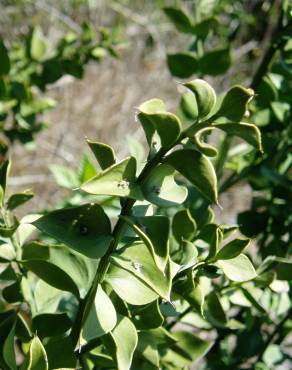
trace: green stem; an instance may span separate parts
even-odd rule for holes
[[[72,328],[71,335],[72,342],[74,347],[77,345],[83,325],[88,315],[96,294],[97,287],[103,281],[110,264],[110,255],[116,250],[123,233],[124,228],[126,224],[123,219],[119,218],[113,230],[112,235],[113,239],[105,255],[101,259],[97,269],[95,277],[91,286],[87,294],[83,300],[81,300],[79,305],[75,320]],[[145,166],[137,180],[137,184],[143,184],[143,183],[150,173],[161,161],[164,156],[173,146],[168,148],[161,148],[157,153]],[[135,200],[128,198],[121,210],[121,216],[126,216],[131,214],[131,210],[135,203]],[[184,136],[184,134],[182,134],[179,139],[174,145],[178,144]]]

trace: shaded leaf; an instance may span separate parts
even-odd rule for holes
[[[88,140],[87,141],[87,142],[90,148],[103,171],[104,170],[111,166],[116,162],[116,158],[115,153],[112,147],[106,144],[99,142]]]
[[[234,239],[223,247],[224,248],[220,249],[216,256],[216,260],[222,260],[231,259],[236,257],[248,247],[250,243],[250,239]]]
[[[5,47],[4,43],[0,38],[0,76],[8,74],[10,69],[10,61],[7,48]]]
[[[182,240],[192,240],[196,232],[196,228],[197,228],[195,220],[193,219],[189,210],[190,209],[184,209],[180,210],[174,215],[172,223],[172,230],[175,237],[180,244]]]
[[[168,67],[172,75],[181,78],[187,78],[191,76],[199,71],[199,63],[195,55],[191,53],[176,53],[174,54],[168,54],[167,57],[167,61]]]
[[[32,330],[41,338],[61,335],[71,328],[72,324],[71,320],[66,313],[42,313],[44,314],[39,314],[33,317],[32,324]]]
[[[168,260],[169,254],[169,244],[168,240],[170,227],[168,218],[163,216],[148,216],[144,217],[135,217],[133,220],[128,217],[123,217],[127,224],[133,228],[133,229],[145,244],[148,248],[157,266],[160,270],[164,271]]]
[[[211,112],[215,105],[216,101],[216,94],[213,88],[205,81],[201,79],[196,79],[191,81],[184,84],[188,89],[192,91],[193,94],[195,95],[198,109],[199,118],[203,118],[205,117]]]
[[[214,126],[230,135],[234,135],[239,137],[241,138],[253,146],[260,151],[263,151],[262,147],[261,136],[260,130],[253,124],[241,122],[239,123],[225,123],[214,125]]]
[[[168,18],[170,19],[177,29],[178,31],[186,33],[191,33],[192,31],[192,21],[190,17],[182,10],[174,7],[164,7],[163,9]]]
[[[55,239],[67,245],[71,248],[82,254],[92,258],[100,258],[106,251],[111,240],[111,227],[109,219],[99,204],[90,203],[75,207],[53,211],[45,215],[33,222],[33,225],[42,231],[48,234]]]
[[[204,156],[200,153],[194,150],[190,149],[182,149],[176,151],[172,153],[166,157],[166,162],[170,164],[193,184],[197,187],[200,192],[207,198],[213,202],[218,203],[217,186],[217,180],[215,171],[213,166],[209,160]]]
[[[200,58],[199,63],[200,72],[204,75],[204,74],[208,75],[215,76],[225,73],[229,68],[232,62],[230,50],[229,48],[224,48],[220,49],[214,50],[204,53],[204,55]]]

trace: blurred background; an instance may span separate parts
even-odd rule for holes
[[[277,14],[281,1],[247,1],[201,0],[201,14],[195,11],[196,1],[128,0],[119,1],[107,0],[0,0],[0,32],[7,48],[12,48],[15,43],[25,45],[33,27],[38,27],[46,44],[46,52],[42,60],[50,58],[61,39],[73,34],[78,38],[84,31],[84,24],[88,25],[95,33],[92,40],[108,37],[109,47],[94,60],[86,61],[81,72],[65,73],[55,81],[47,83],[43,92],[38,85],[32,87],[32,94],[55,99],[54,108],[40,113],[41,120],[47,127],[23,144],[16,139],[11,152],[13,167],[10,182],[12,192],[30,187],[36,195],[28,207],[38,209],[54,206],[70,191],[59,187],[52,172],[52,164],[69,167],[77,171],[87,146],[84,138],[103,141],[114,146],[120,158],[128,152],[127,140],[129,136],[143,142],[143,132],[135,120],[135,108],[148,98],[159,97],[165,100],[169,110],[176,111],[179,101],[177,91],[183,91],[179,83],[182,79],[172,74],[167,66],[167,54],[181,51],[192,50],[193,36],[174,26],[163,10],[167,6],[178,6],[198,18],[209,21],[207,35],[204,39],[204,47],[208,49],[228,47],[230,60],[221,72],[213,74],[194,73],[193,78],[202,76],[211,83],[219,94],[234,84],[249,85],[277,20]],[[247,184],[241,183],[222,195],[220,202],[225,208],[216,210],[220,222],[235,222],[235,215],[250,203],[250,192]],[[22,207],[21,212],[26,213],[26,208]],[[204,23],[200,32],[205,32]]]

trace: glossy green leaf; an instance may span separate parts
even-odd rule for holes
[[[0,76],[8,74],[10,69],[10,61],[7,48],[5,47],[4,43],[0,38]]]
[[[182,10],[178,8],[172,7],[164,7],[163,9],[165,13],[170,20],[174,24],[178,31],[186,33],[191,33],[192,31],[192,27],[193,27],[191,18]]]
[[[237,282],[242,282],[246,281],[251,280],[257,277],[256,272],[251,262],[248,257],[240,253],[237,257],[230,259],[224,260],[220,260],[216,263],[223,271],[226,276],[231,280]]]
[[[136,162],[133,157],[129,157],[118,163],[113,165],[97,175],[88,181],[81,185],[80,189],[88,193],[96,195],[110,195],[124,197],[128,197],[136,199],[143,199],[139,186],[135,183],[136,177]]]
[[[9,333],[4,342],[3,351],[3,357],[5,362],[10,370],[17,370],[16,361],[16,356],[14,346],[15,326],[15,324],[14,324],[11,329]]]
[[[204,75],[208,75],[215,76],[220,75],[224,73],[228,70],[231,65],[232,60],[231,57],[230,49],[228,48],[219,48],[221,49],[217,49],[204,53],[204,55],[200,58],[199,63],[200,72]]]
[[[27,190],[21,193],[17,193],[10,196],[7,202],[7,208],[11,210],[12,210],[23,204],[32,198],[35,195],[29,190]]]
[[[33,225],[42,231],[48,234],[55,239],[67,245],[76,251],[91,258],[100,258],[106,251],[111,240],[111,227],[109,219],[103,210],[98,204],[91,203],[75,207],[53,211],[33,222]]]
[[[241,86],[237,85],[229,90],[224,97],[219,109],[216,114],[211,118],[214,120],[223,117],[227,119],[232,122],[240,122],[247,110],[248,104],[255,95],[254,91],[251,89],[247,89]]]
[[[48,370],[48,362],[46,352],[40,340],[36,335],[31,341],[28,356],[27,363],[27,367],[24,368],[27,370]]]
[[[149,250],[145,244],[140,242],[136,242],[121,249],[118,253],[112,253],[111,258],[112,263],[121,268],[126,270],[132,274],[145,284],[148,287],[163,298],[169,301],[170,299],[170,280],[168,272],[164,273],[157,267]]]
[[[200,153],[194,150],[190,149],[183,149],[175,151],[166,157],[166,162],[170,164],[193,184],[197,187],[200,192],[208,199],[213,202],[217,204],[218,203],[217,184],[217,180],[215,171],[211,162],[204,156]]]
[[[145,197],[148,201],[156,205],[163,207],[168,207],[179,204],[183,203],[187,196],[187,190],[184,186],[180,186],[175,182],[174,177],[175,172],[174,168],[166,164],[160,164],[152,170],[147,178],[142,185],[142,190]]]
[[[174,54],[168,54],[167,57],[167,61],[168,67],[172,75],[176,77],[183,78],[187,78],[191,76],[199,71],[199,64],[198,60],[194,54],[192,53],[176,53]]]
[[[106,144],[99,142],[95,141],[87,140],[87,142],[90,148],[103,171],[104,170],[111,166],[116,162],[116,158],[115,153],[112,147]]]
[[[172,223],[172,229],[174,236],[179,243],[181,243],[183,239],[184,240],[192,240],[196,232],[197,227],[195,221],[191,215],[190,211],[187,209],[184,209],[180,210],[174,215]]]
[[[148,248],[158,268],[162,271],[164,271],[168,260],[169,254],[169,244],[168,240],[170,227],[168,218],[163,216],[148,216],[144,217],[135,217],[133,220],[128,217],[123,217],[127,224],[133,228],[133,229],[145,244]]]
[[[37,334],[41,338],[61,335],[71,328],[72,322],[66,313],[42,313],[44,314],[39,314],[33,317],[32,324],[32,328],[33,332]]]
[[[184,84],[191,92],[195,95],[198,109],[199,118],[203,118],[210,114],[210,113],[213,109],[216,103],[216,94],[213,88],[205,81],[201,79],[196,79],[191,81]]]
[[[250,239],[234,239],[223,247],[224,248],[220,249],[216,256],[216,260],[224,260],[231,259],[236,257],[241,253],[248,247],[250,243]]]
[[[138,342],[138,338],[137,333],[135,327],[129,318],[119,315],[117,324],[113,330],[109,334],[112,340],[108,345],[112,342],[115,348],[115,356],[117,364],[117,368],[120,370],[129,370],[131,366],[133,355],[136,348]],[[111,347],[111,352],[113,349]]]
[[[43,58],[45,54],[47,47],[46,43],[43,36],[41,28],[37,26],[32,30],[32,33],[30,41],[30,55],[33,59],[37,61],[41,61]]]
[[[207,243],[209,250],[208,256],[208,260],[214,258],[218,251],[219,247],[220,244],[223,238],[223,235],[220,226],[216,224],[211,223],[206,225],[201,229],[201,230],[200,234],[199,234],[197,239],[201,240],[206,243]],[[198,242],[196,242],[197,246]]]
[[[239,137],[246,141],[246,142],[250,144],[260,151],[263,151],[262,147],[261,136],[260,130],[253,124],[241,122],[239,123],[225,123],[214,125],[214,126],[230,135],[234,135]]]
[[[160,295],[155,292],[142,281],[137,277],[127,270],[123,269],[112,264],[109,269],[106,276],[106,280],[111,286],[117,295],[123,300],[130,304],[135,305],[142,305],[150,303],[157,299]]]
[[[88,340],[102,336],[112,330],[115,326],[117,322],[117,316],[115,308],[111,300],[101,287],[101,285],[98,285],[94,302],[92,306],[88,316],[84,324],[82,334],[84,339],[88,341]]]

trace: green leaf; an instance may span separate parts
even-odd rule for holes
[[[142,185],[142,190],[145,197],[148,201],[158,206],[165,207],[169,207],[175,205],[180,204],[184,202],[187,196],[187,190],[184,186],[180,186],[175,182],[174,177],[175,172],[174,168],[166,164],[161,164],[153,169]]]
[[[177,331],[173,333],[173,335],[177,341],[171,349],[178,355],[174,357],[174,361],[169,361],[172,363],[180,368],[184,368],[178,366],[182,366],[181,360],[185,365],[184,366],[199,360],[201,358],[208,352],[211,347],[213,343],[209,341],[203,340],[198,337],[192,333],[185,331]],[[167,361],[168,356],[162,358]]]
[[[31,58],[37,61],[41,61],[43,58],[46,52],[47,46],[43,36],[41,28],[37,26],[33,28],[31,37],[30,42],[30,54]]]
[[[176,77],[183,78],[187,78],[191,76],[199,71],[199,63],[195,55],[191,53],[177,53],[173,54],[168,54],[167,57],[167,61],[168,67],[172,75]]]
[[[25,370],[48,370],[48,362],[46,352],[40,340],[36,335],[32,340],[30,344],[29,350],[28,357],[26,361],[27,367],[25,367]]]
[[[237,282],[242,282],[246,281],[251,280],[257,277],[256,272],[251,262],[248,257],[240,253],[237,257],[230,259],[224,260],[220,260],[216,263],[223,271],[226,276],[231,280]]]
[[[103,171],[104,170],[111,166],[116,162],[116,158],[115,153],[112,147],[106,144],[99,142],[95,141],[87,140],[87,142],[90,148]]]
[[[223,74],[228,70],[232,62],[230,50],[229,48],[223,48],[221,49],[213,50],[209,52],[204,53],[204,55],[200,58],[199,63],[200,72],[204,75],[208,75],[215,76]]]
[[[250,144],[260,151],[262,152],[263,151],[262,147],[261,136],[260,130],[253,124],[241,122],[239,123],[227,123],[217,124],[213,126],[225,132],[230,135],[234,135],[239,137],[246,141],[246,142]]]
[[[213,258],[217,254],[219,247],[220,244],[223,238],[223,235],[220,226],[216,224],[211,223],[204,226],[201,231],[197,238],[198,239],[203,241],[208,244],[209,248],[208,260]]]
[[[16,356],[14,348],[15,325],[15,322],[4,342],[3,349],[3,356],[4,360],[8,366],[10,370],[17,370],[16,361]]]
[[[162,271],[164,271],[169,257],[169,244],[168,240],[170,227],[168,218],[163,216],[147,216],[145,217],[135,217],[133,220],[128,217],[122,217],[133,229],[145,244],[149,250],[158,268]]]
[[[15,217],[14,220],[14,224],[12,226],[8,227],[0,227],[0,236],[5,237],[3,238],[8,238],[12,236],[16,231],[18,229],[19,223],[17,219]]]
[[[188,268],[193,266],[197,263],[198,251],[194,244],[187,240],[183,240],[183,241],[180,246],[180,249],[182,253],[182,257],[179,263],[181,266],[179,271],[182,271]]]
[[[111,255],[111,262],[117,266],[128,271],[136,277],[156,293],[168,301],[170,300],[170,293],[171,283],[169,274],[168,270],[164,273],[157,267],[149,250],[145,244],[140,242],[137,242],[126,246],[117,252]],[[167,266],[167,270],[169,269]]]
[[[210,113],[213,109],[216,103],[216,94],[213,88],[205,81],[201,79],[196,79],[184,84],[188,89],[192,91],[196,98],[197,106],[198,108],[199,118],[203,118],[210,114]]]
[[[172,152],[169,156],[166,157],[166,163],[169,163],[171,165],[185,177],[208,199],[213,202],[217,204],[218,202],[217,185],[217,181],[216,174],[214,168],[212,164],[205,156],[198,152],[194,150],[190,149],[183,149]]]
[[[77,173],[73,169],[60,165],[56,165],[54,164],[49,166],[49,168],[53,175],[58,185],[60,186],[71,190],[79,186],[79,182]]]
[[[196,232],[197,227],[195,221],[192,217],[190,211],[187,209],[184,209],[180,210],[174,215],[172,223],[172,229],[174,236],[179,243],[181,243],[183,239],[184,240],[192,240]]]
[[[136,311],[134,316],[133,319],[135,326],[138,330],[146,330],[158,328],[163,324],[164,320],[164,318],[160,311],[158,300],[155,300],[155,301],[149,304],[144,307],[140,308]]]
[[[158,99],[153,99],[146,102],[139,106],[140,115],[139,118],[141,118],[141,112],[144,118],[141,122],[143,127],[147,137],[148,135],[150,142],[150,136],[152,139],[153,133],[153,129],[157,130],[157,132],[161,140],[161,145],[164,147],[169,147],[174,144],[177,140],[180,134],[181,130],[181,123],[178,117],[171,113],[164,111],[164,107],[164,103]],[[149,120],[152,124],[148,128],[143,126],[149,125]],[[163,109],[162,111],[158,111],[159,108]]]
[[[224,97],[219,109],[215,115],[212,118],[213,121],[219,118],[223,117],[227,119],[232,122],[240,122],[243,117],[246,113],[248,104],[255,95],[254,91],[251,89],[247,89],[241,86],[237,85],[229,90]]]
[[[96,195],[110,195],[124,197],[128,197],[136,199],[143,199],[139,186],[135,183],[136,177],[136,160],[132,157],[128,157],[122,161],[106,169],[88,181],[81,185],[80,189],[88,193]]]
[[[189,120],[195,121],[198,117],[198,110],[197,103],[195,95],[191,92],[187,92],[182,95],[180,103],[180,111],[181,109],[183,115]]]
[[[78,288],[83,295],[88,288],[89,288],[93,279],[97,265],[97,261],[85,257],[79,254],[74,254],[67,248],[63,246],[46,246],[46,245],[34,242],[24,246],[23,251],[23,263],[37,275],[55,288],[69,291],[78,296]],[[54,270],[58,277],[54,276]],[[43,266],[44,270],[40,267]]]
[[[142,281],[130,272],[121,268],[111,264],[106,276],[106,280],[111,286],[117,295],[128,303],[134,305],[143,305],[152,302],[160,296],[149,287],[145,285],[143,281]]]
[[[7,160],[3,162],[0,167],[0,186],[2,189],[2,197],[1,202],[3,202],[5,194],[6,189],[6,185],[9,173],[10,167],[10,162],[11,161]]]
[[[118,315],[118,320],[117,324],[110,334],[109,334],[112,340],[106,345],[111,347],[110,351],[114,350],[110,343],[114,343],[115,352],[115,356],[117,364],[117,368],[120,370],[129,370],[131,366],[133,355],[136,348],[138,342],[138,338],[136,330],[131,320],[124,316]]]
[[[73,349],[71,338],[62,336],[63,337],[52,337],[46,342],[45,347],[48,359],[49,369],[76,369],[77,362],[76,357],[74,353],[74,347]]]
[[[9,303],[23,302],[23,296],[21,292],[20,282],[18,281],[14,282],[14,283],[3,288],[2,293],[3,298]]]
[[[60,268],[54,265],[49,262],[40,260],[29,260],[20,262],[28,269],[33,272],[39,277],[49,284],[58,289],[70,292],[79,298],[79,291],[72,278],[68,275]]]
[[[186,33],[192,33],[192,31],[193,27],[191,18],[182,10],[174,7],[164,7],[163,9],[168,18],[170,19],[177,29],[178,31]]]
[[[0,76],[8,74],[10,69],[10,61],[7,48],[5,47],[4,43],[0,38]]]
[[[236,239],[234,240],[233,240],[227,244],[218,252],[216,256],[215,255],[216,260],[224,260],[231,259],[236,257],[248,247],[250,243],[250,239]]]
[[[91,258],[99,258],[105,254],[111,240],[111,227],[109,219],[99,204],[90,203],[75,207],[53,211],[47,214],[33,222],[33,225],[45,233],[48,234],[55,239],[65,244],[76,251]]]
[[[166,110],[164,102],[160,99],[153,98],[141,104],[138,108],[139,112],[137,116],[142,126],[145,133],[148,144],[151,146],[154,133],[155,133],[155,129],[154,125],[150,119],[149,115],[152,114],[157,113],[166,112]]]
[[[213,130],[215,128],[213,127],[207,127],[205,128],[200,130],[195,134],[194,139],[194,143],[199,151],[203,154],[210,157],[214,157],[217,156],[218,152],[216,148],[209,144],[202,141],[202,136],[207,134]],[[191,127],[188,134],[192,132],[192,128]]]
[[[153,336],[148,332],[144,331],[143,333],[143,331],[139,333],[138,340],[137,351],[140,357],[146,360],[148,364],[145,364],[145,368],[143,365],[142,369],[147,370],[145,369],[151,370],[155,370],[159,369],[159,354],[158,349],[156,344],[153,340]],[[153,365],[153,369],[152,367],[151,365]]]
[[[117,316],[115,308],[112,302],[108,296],[99,284],[96,293],[95,299],[88,316],[84,324],[82,334],[83,338],[88,341],[88,340],[102,336],[110,331],[114,328],[117,323]]]
[[[206,316],[207,320],[211,322],[214,325],[218,327],[224,327],[227,323],[227,319],[221,303],[217,294],[213,291],[207,297],[206,303],[207,309]]]
[[[61,335],[71,328],[72,324],[71,320],[66,313],[42,313],[44,314],[39,314],[33,317],[32,324],[32,330],[41,338]]]
[[[27,190],[21,193],[17,193],[10,196],[7,202],[7,208],[11,210],[12,210],[23,204],[32,198],[35,195],[29,190]]]

